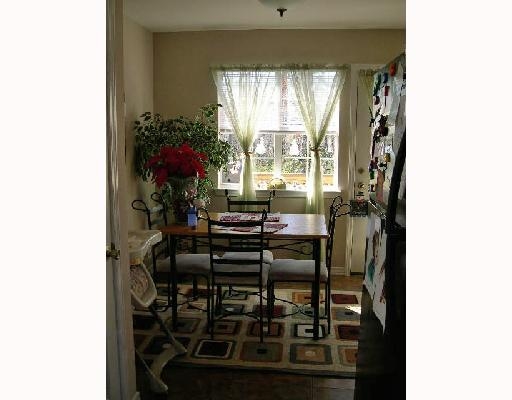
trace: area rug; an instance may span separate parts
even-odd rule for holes
[[[357,350],[358,345],[361,292],[343,291],[333,290],[331,294],[331,333],[327,333],[327,319],[321,319],[322,338],[316,341],[312,339],[312,310],[310,306],[310,292],[306,290],[286,289],[276,289],[276,300],[270,335],[266,334],[268,326],[264,325],[265,335],[263,345],[259,341],[259,326],[256,320],[247,316],[230,316],[216,322],[214,340],[210,340],[210,336],[206,331],[206,299],[201,296],[196,299],[192,299],[192,288],[188,285],[179,285],[178,329],[172,334],[188,349],[187,353],[170,361],[169,365],[186,365],[279,371],[315,375],[323,375],[350,378],[355,376]],[[135,345],[149,364],[168,346],[166,338],[151,315],[141,311],[134,311],[133,321]],[[236,312],[258,311],[259,307],[258,296],[244,291],[240,289],[229,294],[227,290],[223,292],[223,306],[227,311]],[[159,312],[167,327],[171,327],[170,310]],[[159,302],[164,302],[166,298],[166,287],[158,285]],[[323,315],[324,298],[321,298],[321,315]],[[204,294],[204,289],[200,289],[200,294]]]

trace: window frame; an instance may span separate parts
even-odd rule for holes
[[[339,193],[341,189],[340,178],[340,167],[341,148],[340,143],[341,139],[342,111],[342,98],[341,94],[337,101],[338,122],[336,131],[331,130],[326,133],[324,140],[330,137],[335,137],[333,155],[332,157],[321,157],[321,162],[325,160],[332,160],[333,164],[332,185],[323,185],[324,192]],[[275,130],[267,129],[260,129],[255,139],[253,148],[261,134],[272,134],[274,145],[274,157],[262,157],[253,153],[253,161],[260,159],[273,159],[280,164],[274,166],[272,173],[274,177],[283,177],[282,170],[283,161],[287,158],[295,158],[294,156],[287,156],[282,154],[282,140],[275,140],[277,138],[292,134],[299,134],[307,136],[306,131]],[[217,189],[222,190],[226,189],[231,190],[238,190],[240,186],[240,182],[233,183],[223,182],[223,169],[218,171],[217,180]],[[306,159],[306,183],[309,172],[309,166],[312,159],[312,153],[308,147],[307,156],[296,157],[296,159]],[[233,130],[225,127],[220,128],[220,117],[218,123],[219,136],[226,135],[234,135]],[[306,188],[294,188],[280,189],[281,192],[306,193]],[[282,82],[289,78],[282,78],[283,74],[280,79],[281,81],[279,88],[280,95],[279,102],[284,101],[281,97],[283,93],[283,87]],[[266,192],[268,189],[259,189],[255,181],[256,191]],[[282,127],[282,117],[279,116],[280,127]],[[276,67],[276,72],[280,70]],[[253,172],[253,177],[256,173],[257,172]]]

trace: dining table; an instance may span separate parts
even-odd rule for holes
[[[277,221],[265,223],[264,239],[273,240],[282,240],[308,242],[312,244],[312,257],[315,262],[315,277],[312,296],[313,320],[313,339],[318,341],[320,328],[319,323],[320,283],[321,253],[321,241],[328,238],[324,214],[309,214],[275,213],[278,217]],[[176,259],[177,243],[180,238],[208,238],[208,224],[206,220],[200,218],[195,227],[175,223],[159,228],[161,232],[169,238],[170,250],[169,264],[170,280],[170,292],[168,296],[168,302],[170,302],[172,322],[172,329],[176,330],[178,321],[177,284]],[[219,220],[230,213],[214,212],[208,212],[210,219]],[[280,230],[266,229],[268,225],[272,227],[273,223],[279,224]],[[240,231],[235,234],[244,235]]]

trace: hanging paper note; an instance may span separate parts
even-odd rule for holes
[[[396,76],[398,77],[396,78],[401,80],[401,85],[400,90],[398,93],[401,95],[405,94],[405,84],[406,86],[405,78],[406,80],[404,68],[402,64],[403,63],[399,63],[397,69],[397,73]]]
[[[391,77],[394,77],[396,73],[396,63],[394,62],[390,64],[389,69],[389,73]]]
[[[388,120],[390,125],[395,125],[398,111],[401,99],[401,97],[397,94],[400,93],[401,82],[401,78],[399,84],[396,83],[397,79],[393,79],[391,85],[391,89],[390,89],[393,93],[392,97],[392,101],[390,104],[389,115]]]

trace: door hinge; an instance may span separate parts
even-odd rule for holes
[[[120,256],[120,250],[116,249],[114,243],[110,243],[112,244],[106,246],[106,257],[109,258],[113,258],[117,260],[119,260]]]

